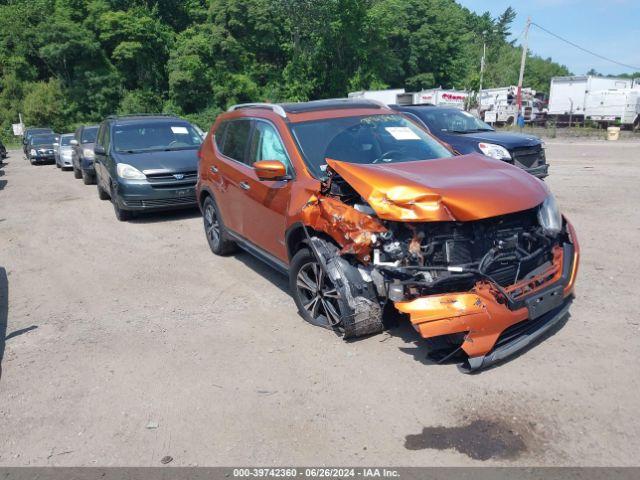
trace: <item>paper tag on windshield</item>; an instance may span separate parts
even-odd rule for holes
[[[174,134],[188,134],[188,130],[186,127],[180,126],[172,126],[171,129]]]
[[[397,140],[420,140],[420,137],[408,127],[386,127],[385,129]]]

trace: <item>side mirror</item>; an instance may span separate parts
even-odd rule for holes
[[[281,162],[277,160],[264,160],[253,163],[253,167],[257,175],[260,180],[282,180],[288,178],[285,165]]]
[[[96,144],[94,147],[94,153],[97,155],[105,155],[106,153],[106,152],[105,148],[101,145]]]
[[[78,141],[75,139],[73,139],[70,141],[70,145],[73,146],[78,146]]]

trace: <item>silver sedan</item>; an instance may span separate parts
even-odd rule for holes
[[[69,134],[65,134],[61,135],[59,140],[55,147],[55,162],[57,167],[63,169],[69,169],[73,167],[72,160],[72,154],[73,150],[70,141],[74,138],[74,134],[73,133]]]

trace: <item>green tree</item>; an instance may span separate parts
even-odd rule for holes
[[[73,110],[73,104],[65,96],[63,92],[61,82],[55,79],[52,79],[47,82],[36,82],[29,84],[25,87],[25,96],[22,106],[25,122],[30,125],[45,126],[50,126],[55,130],[59,130],[66,125],[66,121],[69,110]]]

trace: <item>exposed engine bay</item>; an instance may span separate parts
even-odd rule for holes
[[[369,224],[374,226],[360,240],[366,243],[359,248],[344,248],[342,253],[357,253],[365,266],[360,268],[368,272],[376,286],[378,294],[394,301],[410,299],[431,294],[470,290],[480,279],[493,284],[498,288],[510,286],[522,280],[533,277],[550,266],[554,256],[553,248],[561,243],[560,237],[546,234],[539,221],[537,208],[487,219],[465,222],[402,222],[377,219],[374,211],[360,195],[336,172],[331,171],[320,193],[351,207],[363,217],[370,217]],[[340,219],[345,223],[343,213]]]

